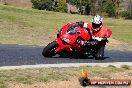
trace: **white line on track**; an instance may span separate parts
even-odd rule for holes
[[[44,64],[32,65],[28,65],[14,66],[6,66],[0,67],[0,70],[8,70],[23,69],[27,69],[42,68],[50,68],[57,67],[55,68],[69,67],[73,67],[88,66],[97,66],[106,67],[110,65],[112,65],[118,67],[122,66],[123,65],[127,65],[132,66],[132,62],[114,62],[116,63],[112,62],[114,63],[68,63],[54,64]]]

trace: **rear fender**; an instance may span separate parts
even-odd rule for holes
[[[54,51],[57,52],[58,52],[64,48],[65,46],[60,38],[55,39],[56,43],[60,46]]]

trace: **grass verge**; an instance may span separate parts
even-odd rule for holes
[[[17,7],[0,5],[0,43],[17,44],[37,45],[45,45],[49,43],[56,35],[56,28],[58,28],[60,29],[62,25],[66,24],[66,23],[78,21],[82,20],[86,22],[91,22],[92,16],[77,15],[64,13],[54,12],[48,11],[44,11],[32,9],[25,9]],[[114,38],[118,40],[126,41],[127,42],[132,43],[132,25],[131,20],[116,19],[110,18],[104,18],[104,22],[107,27],[113,30],[113,34],[112,38]]]
[[[116,73],[125,72],[132,70],[132,67],[129,67],[129,69],[126,69],[126,65],[125,67],[117,68],[114,66],[103,67],[95,66],[93,67],[87,66],[83,67],[75,68],[51,68],[33,69],[17,70],[1,70],[0,73],[0,88],[5,88],[6,86],[5,84],[9,82],[11,83],[15,82],[13,83],[21,83],[30,85],[31,84],[41,82],[46,83],[44,82],[49,82],[54,80],[57,81],[57,80],[62,81],[66,81],[71,80],[69,79],[75,77],[77,78],[81,76],[81,70],[82,68],[89,72],[91,78],[97,78],[110,79],[114,78],[112,76],[112,74]],[[131,74],[130,72],[129,75]]]

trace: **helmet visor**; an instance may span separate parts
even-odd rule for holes
[[[98,24],[92,23],[92,27],[95,29],[100,27],[102,24],[103,23]]]

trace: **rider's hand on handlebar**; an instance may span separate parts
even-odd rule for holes
[[[80,41],[80,44],[83,45],[85,44],[85,41]]]

